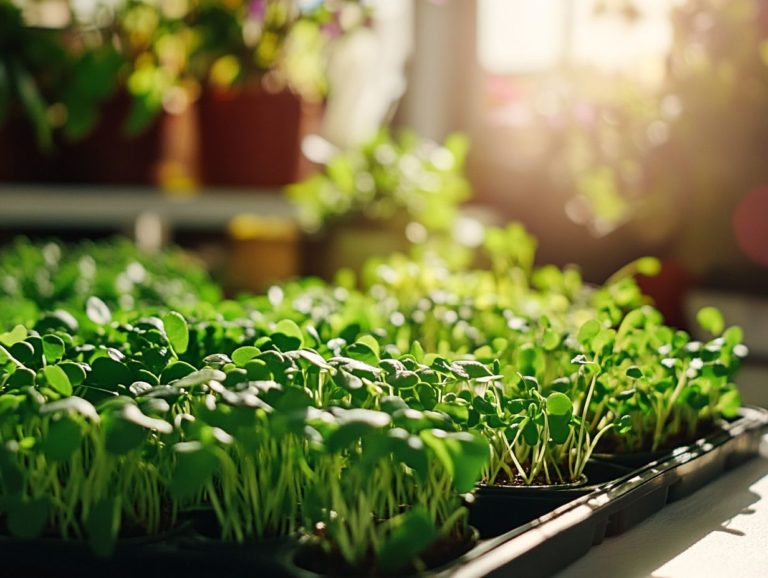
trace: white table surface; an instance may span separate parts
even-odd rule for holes
[[[768,578],[768,435],[762,440],[760,457],[744,464],[714,481],[687,498],[671,504],[625,534],[607,539],[601,545],[593,547],[587,555],[556,575],[556,578],[641,578]]]

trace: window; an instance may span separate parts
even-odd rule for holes
[[[631,1],[585,0],[478,0],[478,53],[481,66],[490,74],[521,74],[545,71],[565,65],[594,67],[604,72],[619,72],[638,65],[644,66],[653,62],[655,67],[669,48],[672,37],[672,28],[668,16],[673,0],[637,0]]]

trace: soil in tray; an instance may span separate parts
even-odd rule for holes
[[[582,476],[582,479],[574,482],[567,481],[563,482],[556,482],[548,481],[543,474],[537,475],[529,485],[518,474],[511,481],[506,472],[501,472],[496,478],[492,485],[499,487],[518,487],[522,488],[541,487],[546,487],[554,490],[557,489],[574,488],[585,485],[588,482],[586,476]]]
[[[316,542],[302,544],[296,551],[292,558],[292,563],[302,570],[311,572],[320,575],[340,577],[367,576],[380,578],[389,577],[397,578],[411,576],[427,570],[439,568],[459,558],[473,548],[478,543],[478,533],[472,530],[467,536],[453,535],[437,542],[425,550],[419,558],[424,566],[419,568],[412,564],[407,565],[393,574],[383,574],[375,564],[373,559],[367,559],[361,567],[352,567],[344,561],[338,552],[327,552]]]

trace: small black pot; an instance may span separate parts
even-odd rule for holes
[[[579,497],[590,493],[600,486],[627,476],[633,470],[620,465],[590,460],[585,468],[584,479],[578,482],[567,484],[544,486],[479,486],[474,495],[473,500],[466,502],[470,512],[469,523],[480,531],[481,538],[495,537],[531,521]]]
[[[478,529],[482,538],[494,537],[526,523],[576,498],[591,492],[592,488],[587,485],[587,477],[582,474],[582,479],[573,483],[556,485],[516,486],[488,485],[479,485],[471,500],[466,500],[469,511],[469,523]]]

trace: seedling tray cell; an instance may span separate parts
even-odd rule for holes
[[[625,477],[631,470],[621,466],[603,462],[593,461],[588,464],[585,472],[588,480],[587,484],[578,487],[545,489],[524,487],[484,486],[479,489],[470,505],[470,524],[479,530],[481,538],[491,538],[521,526],[579,497],[590,494],[603,484]]]
[[[488,576],[544,577],[552,575],[588,552],[592,546],[600,544],[604,538],[625,532],[664,507],[668,503],[688,496],[726,471],[759,454],[760,439],[768,428],[768,410],[746,406],[740,410],[740,417],[716,432],[687,447],[672,452],[665,458],[626,472],[623,476],[583,488],[581,494],[575,490],[570,493],[571,501],[566,501],[551,511],[503,534],[482,542],[474,549],[436,575],[469,578]],[[473,513],[473,518],[483,536],[486,517]]]

